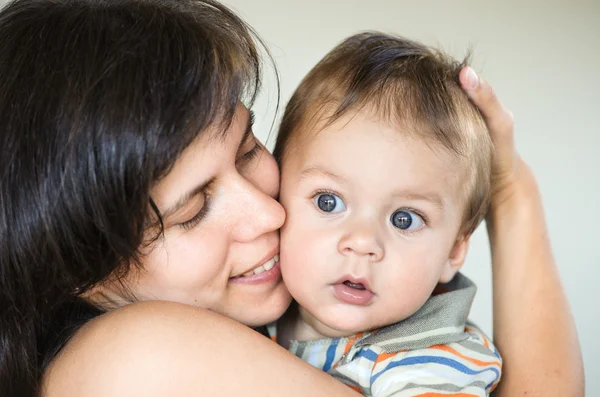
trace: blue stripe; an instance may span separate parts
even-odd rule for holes
[[[501,357],[498,350],[497,350],[494,345],[494,350],[493,352],[496,357],[500,359],[501,359]]]
[[[339,340],[335,340],[328,348],[326,354],[326,361],[323,367],[323,371],[326,372],[330,370],[334,360],[337,347],[339,343]]]
[[[365,350],[361,350],[357,355],[357,357],[361,357],[365,358],[370,361],[375,362],[378,356],[378,354],[373,351],[369,349]]]
[[[371,382],[375,382],[378,377],[389,369],[400,366],[405,366],[423,364],[429,364],[434,363],[448,366],[469,375],[473,375],[480,374],[487,371],[493,371],[496,375],[496,379],[498,379],[500,375],[498,369],[492,367],[477,371],[473,370],[454,360],[443,357],[429,356],[419,356],[417,357],[411,357],[392,362],[382,371],[372,377]],[[486,387],[490,387],[494,382],[492,383]]]

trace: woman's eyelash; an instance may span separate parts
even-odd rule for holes
[[[212,178],[204,187],[201,193],[204,195],[204,202],[202,207],[197,214],[187,221],[180,223],[179,226],[187,230],[191,229],[200,223],[206,216],[209,212],[211,207],[212,202],[212,198],[209,192],[214,182],[215,178]]]
[[[244,161],[249,161],[253,159],[259,154],[262,149],[262,147],[256,140],[255,142],[255,146],[249,151],[242,156],[241,160]]]
[[[194,227],[199,224],[199,222],[203,220],[210,209],[211,203],[211,198],[209,195],[205,195],[204,203],[202,207],[198,213],[193,217],[189,220],[181,223],[178,225],[187,230],[188,230]]]

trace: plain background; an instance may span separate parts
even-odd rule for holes
[[[227,0],[226,2],[254,27],[269,46],[281,75],[281,106],[285,105],[300,80],[323,55],[346,36],[364,30],[378,30],[396,33],[440,47],[460,58],[471,45],[474,49],[474,68],[491,82],[503,101],[515,113],[518,149],[536,173],[541,189],[555,255],[575,318],[584,355],[587,396],[600,396],[600,319],[600,311],[594,298],[600,273],[600,233],[597,226],[600,221],[600,78],[600,0],[524,1],[514,0],[494,1],[456,0],[452,1],[360,0]],[[480,287],[470,317],[490,334],[492,329],[490,254],[484,227],[480,227],[474,235],[464,271]],[[274,119],[275,92],[272,74],[257,105],[257,135],[264,141],[270,133],[269,144],[273,144],[277,128],[270,125]]]

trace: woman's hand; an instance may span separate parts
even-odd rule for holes
[[[483,79],[478,77],[471,67],[465,67],[460,73],[459,78],[463,88],[471,100],[479,109],[484,118],[494,145],[494,151],[492,167],[492,211],[500,207],[518,192],[529,191],[536,188],[535,180],[530,170],[518,154],[515,146],[514,135],[514,121],[512,113],[501,103],[491,86]]]
[[[503,378],[495,392],[498,396],[584,396],[584,379],[581,352],[573,319],[552,253],[537,183],[531,171],[517,153],[514,140],[514,123],[512,115],[500,102],[487,82],[477,76],[471,68],[465,67],[459,75],[462,87],[483,115],[495,148],[492,167],[493,184],[491,205],[486,220],[492,255],[493,282],[494,340],[503,358]]]

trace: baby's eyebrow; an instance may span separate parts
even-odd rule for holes
[[[320,176],[324,176],[338,181],[339,182],[346,182],[346,179],[332,172],[328,171],[316,166],[312,166],[303,170],[299,175],[299,181],[309,176],[317,175]]]
[[[401,191],[393,193],[396,198],[397,197],[409,200],[420,201],[426,201],[431,203],[441,211],[444,211],[445,203],[442,197],[438,194],[434,192],[426,193],[417,192],[413,191]]]

